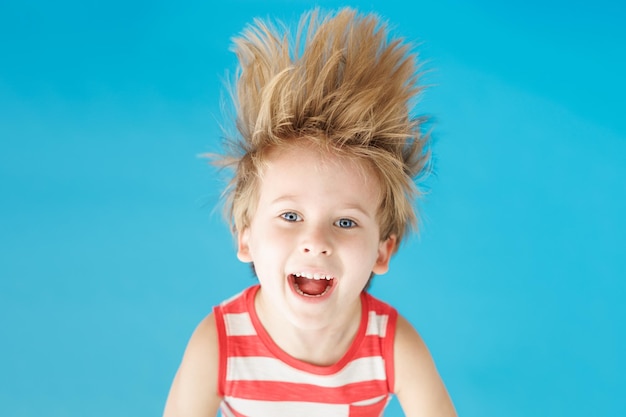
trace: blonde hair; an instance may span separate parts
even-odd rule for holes
[[[247,227],[256,208],[260,178],[267,152],[272,149],[295,143],[311,142],[327,150],[364,161],[370,165],[378,177],[382,189],[379,213],[380,235],[383,240],[395,234],[398,244],[407,231],[417,223],[412,203],[419,192],[412,179],[426,172],[430,158],[428,150],[428,136],[421,133],[423,119],[411,115],[412,102],[419,92],[416,56],[410,52],[410,46],[399,39],[388,39],[387,26],[372,14],[362,15],[346,7],[335,14],[322,15],[316,10],[303,15],[294,34],[282,24],[279,29],[270,23],[257,19],[235,39],[233,49],[240,61],[236,81],[231,91],[235,107],[238,136],[226,140],[226,153],[218,157],[217,164],[234,168],[234,175],[225,191],[226,211],[234,231]]]

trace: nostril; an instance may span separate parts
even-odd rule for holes
[[[321,244],[307,242],[307,243],[302,244],[300,249],[301,253],[307,254],[320,255],[329,255],[332,253],[332,249],[329,245],[325,243]]]
[[[328,252],[330,251],[326,250],[315,251],[309,248],[304,248],[303,251],[305,253],[311,253],[315,252],[320,254],[327,255],[330,253]]]

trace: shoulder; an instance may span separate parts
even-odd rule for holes
[[[439,375],[429,351],[419,334],[404,317],[398,315],[395,334],[394,345],[395,377],[394,390],[406,416],[438,416],[452,417],[457,415],[443,383]]]
[[[199,323],[189,341],[182,360],[171,387],[164,413],[164,417],[174,417],[216,416],[221,399],[218,394],[219,348],[217,330],[214,314],[212,312]]]
[[[363,296],[362,301],[365,305],[364,308],[368,314],[374,314],[387,317],[390,321],[395,327],[395,322],[397,314],[396,309],[391,305],[382,300],[377,298],[368,292],[362,292]]]

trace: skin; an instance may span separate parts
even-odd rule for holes
[[[372,271],[381,274],[387,271],[395,239],[380,240],[377,218],[379,185],[363,167],[354,162],[324,154],[310,147],[294,146],[270,154],[269,163],[263,174],[257,208],[248,228],[241,231],[238,238],[238,258],[244,262],[253,262],[261,287],[256,299],[256,309],[262,323],[275,342],[289,354],[301,360],[320,365],[328,365],[337,361],[350,344],[360,320],[360,294],[367,282]],[[334,276],[331,296],[320,302],[297,295],[293,290],[288,275],[299,272]]]
[[[360,162],[324,152],[306,145],[293,145],[284,149],[271,151],[262,177],[257,208],[248,227],[238,233],[238,258],[244,262],[253,262],[261,287],[256,296],[255,305],[259,319],[276,344],[292,357],[317,365],[331,365],[343,357],[356,334],[360,319],[360,296],[372,272],[379,275],[387,272],[395,246],[395,236],[381,239],[377,218],[380,196],[380,185],[368,166]],[[456,416],[455,411],[426,347],[414,328],[403,318],[399,316],[394,344],[395,364],[395,391],[406,416]],[[217,393],[217,338],[213,315],[208,315],[194,332],[173,383],[164,413],[165,417],[185,417],[216,416],[220,400]],[[333,276],[332,290],[326,297],[306,298],[294,291],[290,275],[298,272]]]

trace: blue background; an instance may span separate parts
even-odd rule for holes
[[[159,416],[189,334],[211,306],[254,282],[246,265],[237,262],[232,241],[217,204],[222,182],[197,154],[218,149],[222,80],[235,66],[229,40],[256,16],[272,16],[293,22],[313,1],[234,1],[218,6],[209,2],[102,1],[94,2],[2,0],[0,12],[0,416]],[[430,85],[418,109],[435,117],[436,176],[429,180],[430,193],[421,205],[422,228],[393,259],[390,274],[377,278],[372,291],[394,305],[417,326],[432,352],[461,416],[626,416],[625,339],[626,215],[626,46],[625,8],[616,1],[454,1],[409,2],[373,0],[350,3],[365,11],[376,11],[393,23],[397,34],[422,42],[419,50],[429,71],[424,80]],[[347,4],[322,0],[315,3],[327,9]],[[394,402],[387,415],[402,415]]]

